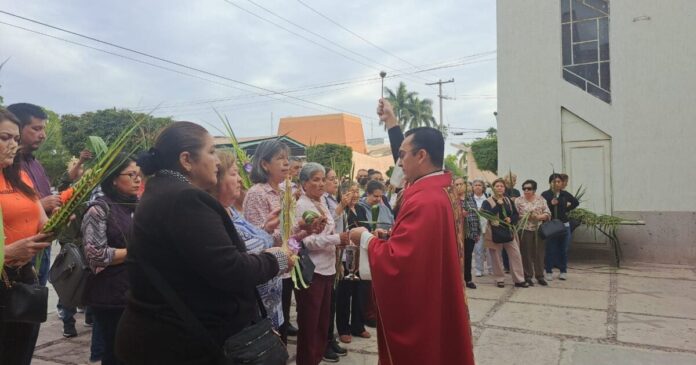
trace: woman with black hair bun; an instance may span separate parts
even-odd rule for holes
[[[219,162],[212,136],[201,126],[188,122],[174,122],[160,132],[153,149],[139,157],[138,163],[145,175],[154,175],[148,182],[133,220],[133,228],[126,261],[129,276],[130,296],[118,328],[116,339],[116,353],[125,364],[218,364],[223,358],[222,347],[227,339],[260,320],[256,286],[268,281],[279,273],[288,271],[293,266],[290,257],[282,248],[274,247],[257,254],[247,254],[244,241],[239,237],[225,208],[208,192],[216,187]]]

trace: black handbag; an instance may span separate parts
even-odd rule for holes
[[[498,244],[507,243],[513,241],[513,237],[512,230],[508,227],[501,224],[495,226],[491,224],[491,231],[492,239],[494,243],[500,243]]]
[[[71,243],[64,243],[50,270],[48,279],[54,287],[60,299],[61,304],[68,307],[77,307],[85,304],[84,296],[86,284],[91,273],[91,271],[86,261],[82,247]]]
[[[29,264],[33,277],[33,283],[25,283],[18,280],[11,280],[6,269],[1,271],[3,287],[0,291],[0,312],[2,315],[1,321],[6,322],[30,323],[37,324],[45,322],[47,318],[48,288],[39,285],[33,266]],[[26,266],[18,270],[18,277],[21,277],[19,270],[26,270]]]
[[[545,240],[555,239],[563,237],[567,234],[567,229],[563,222],[558,219],[552,219],[552,220],[542,223],[539,228],[539,237]]]
[[[267,313],[257,290],[255,289],[256,298],[263,319],[246,327],[238,333],[227,338],[222,348],[216,343],[210,333],[183,302],[171,287],[158,272],[144,260],[141,255],[140,260],[135,260],[143,270],[154,287],[158,289],[168,303],[187,325],[206,345],[213,354],[219,354],[217,363],[223,365],[236,365],[240,364],[261,365],[285,365],[289,357],[286,346],[282,341],[279,334],[273,329],[271,321],[267,317]]]
[[[315,269],[315,265],[311,259],[309,255],[309,251],[306,247],[302,241],[301,243],[301,247],[298,253],[298,257],[296,265],[300,265],[303,281],[309,286],[312,281]]]

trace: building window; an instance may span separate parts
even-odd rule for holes
[[[607,103],[611,102],[610,84],[609,25],[609,0],[561,0],[562,38],[562,75],[564,79]]]

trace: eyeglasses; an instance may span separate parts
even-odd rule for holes
[[[531,187],[523,187],[523,191],[532,191],[535,190]]]
[[[128,176],[131,180],[142,179],[142,175],[140,173],[136,172],[131,172],[127,173],[123,173],[118,175],[121,176]]]

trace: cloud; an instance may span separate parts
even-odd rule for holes
[[[346,79],[377,77],[379,70],[386,69],[392,76],[396,70],[412,67],[400,59],[419,65],[435,63],[495,49],[495,3],[470,0],[425,2],[416,0],[377,2],[362,0],[326,3],[315,0],[303,0],[309,5],[397,56],[388,55],[365,43],[292,0],[253,0],[284,17],[333,41],[329,44],[258,8],[246,0],[229,0],[333,50],[329,51],[256,18],[223,1],[195,2],[175,0],[104,2],[78,0],[69,3],[45,2],[16,2],[3,7],[8,11],[166,58],[229,78],[254,84],[267,89],[282,90]],[[165,105],[155,113],[209,124],[217,124],[213,106],[228,115],[237,125],[239,136],[266,135],[271,131],[271,112],[276,120],[282,116],[331,113],[335,110],[280,97],[248,96],[265,92],[213,76],[179,69],[216,82],[211,83],[0,25],[0,36],[3,40],[0,57],[13,56],[0,76],[1,90],[6,102],[27,101],[41,104],[60,113],[79,113],[102,108]],[[437,88],[424,86],[426,81],[455,78],[456,84],[444,87],[444,94],[496,95],[496,62],[486,62],[386,80],[386,86],[393,88],[401,81],[425,98],[433,99],[437,115]],[[378,81],[309,90],[295,94],[302,98],[375,119],[375,105],[380,93]],[[492,126],[496,100],[488,98],[463,98],[445,102],[445,120],[460,127],[481,128]],[[0,14],[0,21],[10,22],[101,48],[109,47]],[[114,52],[175,68],[125,51],[108,48]],[[365,132],[370,136],[370,120],[363,118]],[[235,98],[209,103],[201,102],[213,98]],[[375,135],[386,135],[381,127],[374,126]],[[369,65],[361,65],[348,57]]]

